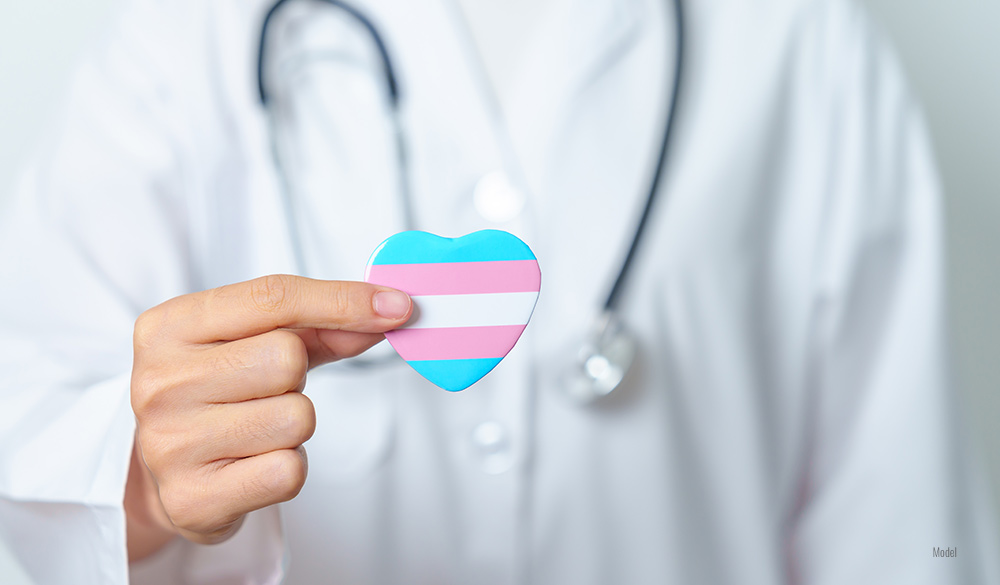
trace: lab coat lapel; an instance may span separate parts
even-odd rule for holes
[[[547,277],[536,315],[544,323],[576,323],[577,330],[536,324],[540,347],[556,356],[581,338],[591,316],[597,314],[622,264],[648,193],[662,131],[664,110],[669,98],[669,81],[673,60],[665,32],[668,24],[664,7],[640,0],[598,2],[584,12],[567,3],[560,12],[565,19],[553,27],[554,35],[541,41],[546,44],[522,88],[513,131],[517,148],[526,155],[522,159],[536,163],[528,172],[539,196],[537,222],[544,227],[536,241],[538,256]],[[532,107],[532,88],[543,88],[534,92],[539,105]]]
[[[566,0],[557,0],[545,16],[546,21],[542,28],[545,32],[534,39],[525,70],[512,93],[510,123],[516,147],[525,161],[545,161],[544,150],[555,137],[556,130],[553,126],[586,88],[588,83],[615,66],[618,59],[633,41],[640,25],[641,6],[639,0],[605,0],[581,4]],[[535,183],[543,166],[537,164],[528,173]]]
[[[492,226],[476,214],[471,204],[473,189],[478,179],[486,173],[503,167],[503,159],[490,110],[472,69],[466,46],[453,13],[453,6],[443,0],[420,1],[399,0],[370,6],[386,32],[390,52],[398,63],[405,129],[412,173],[411,182],[417,228],[447,236],[460,236],[467,232]]]

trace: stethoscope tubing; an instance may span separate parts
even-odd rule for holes
[[[675,57],[671,88],[657,160],[650,183],[649,191],[627,252],[595,324],[604,324],[596,329],[590,342],[596,347],[603,347],[605,334],[612,330],[630,340],[628,345],[635,345],[617,317],[618,306],[660,190],[674,136],[684,70],[686,38],[682,0],[672,0],[675,30]],[[412,203],[409,191],[409,171],[400,112],[400,91],[395,69],[385,42],[370,18],[349,3],[339,0],[318,0],[341,10],[366,30],[377,49],[385,78],[386,91],[395,127],[395,137],[400,178],[400,197],[407,229],[414,229]],[[266,13],[261,25],[256,67],[258,96],[265,111],[269,110],[270,96],[267,89],[265,70],[268,31],[274,16],[290,0],[277,0]],[[304,251],[298,250],[299,263],[304,263]],[[276,162],[280,170],[280,158],[275,151]],[[596,393],[595,396],[607,394],[608,390]],[[623,366],[627,370],[632,358]]]
[[[629,248],[618,274],[603,306],[605,312],[616,310],[641,240],[643,236],[657,196],[666,166],[675,127],[676,114],[682,80],[683,66],[685,61],[684,14],[681,0],[671,0],[674,8],[675,38],[675,59],[670,98],[664,124],[664,129],[657,160],[646,201]]]

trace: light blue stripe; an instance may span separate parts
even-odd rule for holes
[[[481,230],[459,238],[446,238],[420,231],[408,231],[395,234],[381,243],[372,254],[369,263],[374,265],[501,261],[536,260],[535,256],[527,245],[515,236],[507,232],[498,230]]]
[[[485,358],[481,359],[427,360],[416,360],[406,362],[424,377],[436,385],[448,391],[454,392],[466,389],[487,374],[499,364],[502,358]]]

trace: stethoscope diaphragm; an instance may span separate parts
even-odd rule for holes
[[[563,374],[563,384],[566,395],[578,403],[587,404],[610,393],[618,387],[631,367],[637,352],[637,346],[634,336],[626,329],[614,310],[606,310],[598,316],[576,354],[574,360]]]

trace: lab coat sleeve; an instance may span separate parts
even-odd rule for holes
[[[949,372],[944,306],[939,186],[925,127],[893,57],[879,41],[861,11],[848,2],[827,2],[806,43],[829,78],[831,136],[839,137],[829,184],[824,250],[817,267],[816,340],[812,437],[800,508],[790,542],[794,582],[815,585],[854,583],[896,583],[936,585],[998,583],[996,537],[983,483],[968,451],[967,432]],[[935,556],[935,549],[957,551],[955,558]]]
[[[199,93],[210,81],[198,51],[212,37],[197,28],[208,25],[201,2],[141,0],[128,6],[113,34],[81,68],[73,82],[66,109],[38,163],[32,167],[0,215],[0,410],[0,544],[9,550],[36,584],[118,585],[129,582],[122,498],[135,431],[129,400],[132,328],[138,313],[170,297],[198,288],[192,245],[190,199],[201,195],[199,166],[209,165],[199,133],[210,129],[192,119],[206,101]],[[261,533],[241,535],[234,544],[221,545],[214,556],[199,548],[201,564],[173,582],[200,582],[200,575],[249,583],[278,582],[283,560],[283,547],[277,521],[251,521],[247,525]],[[226,546],[244,547],[241,559],[226,553]]]

